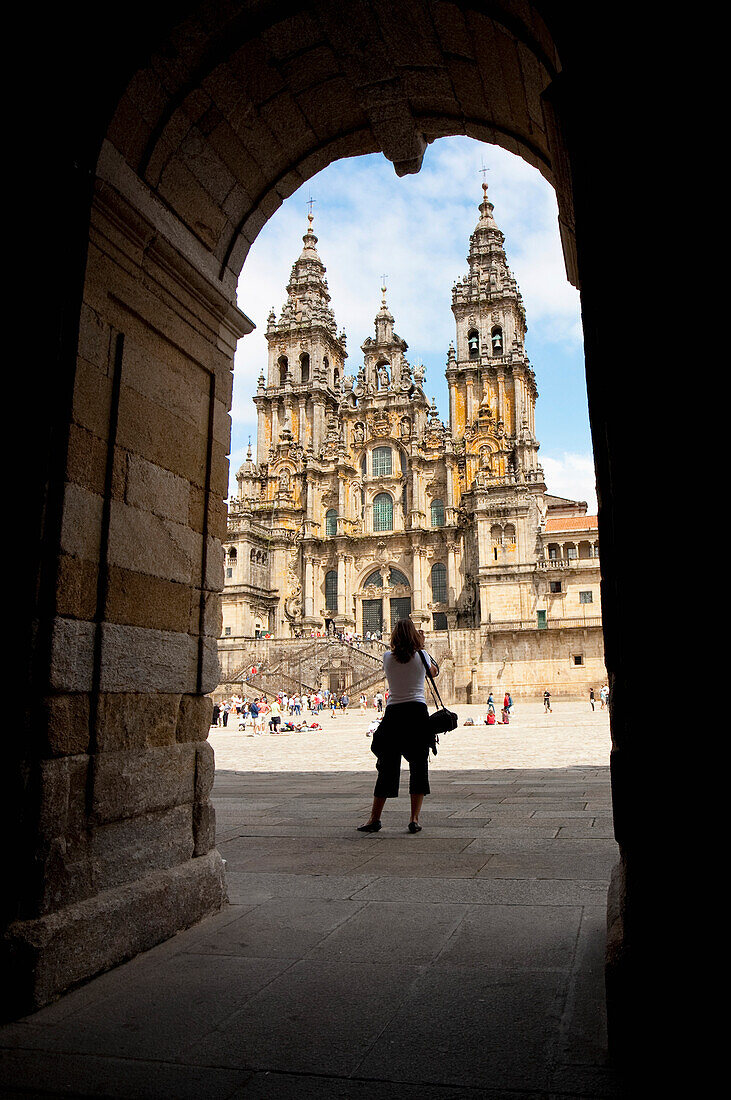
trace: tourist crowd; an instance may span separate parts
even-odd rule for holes
[[[324,689],[317,692],[288,694],[282,691],[270,696],[263,694],[249,699],[247,695],[233,695],[230,699],[214,703],[211,723],[213,727],[228,728],[229,724],[238,723],[238,729],[243,732],[264,733],[266,726],[273,735],[283,731],[323,729],[318,719],[322,712],[329,710],[332,719],[339,713],[345,714],[350,706],[350,699],[347,693],[338,693]],[[373,697],[372,704],[378,714],[382,713],[389,694],[378,690]],[[358,701],[361,714],[365,714],[369,705],[366,695],[361,693]]]

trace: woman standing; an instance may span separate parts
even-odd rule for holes
[[[377,778],[370,817],[366,823],[358,827],[361,832],[378,832],[381,827],[381,816],[387,797],[398,797],[401,761],[402,756],[409,762],[411,811],[409,833],[420,832],[419,816],[424,797],[430,792],[428,773],[428,710],[424,694],[425,664],[421,657],[423,653],[432,675],[438,675],[438,666],[424,649],[424,635],[409,618],[396,623],[390,639],[390,651],[384,652],[383,663],[389,691],[384,717],[374,735],[373,746],[377,756]]]

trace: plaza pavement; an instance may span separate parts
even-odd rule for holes
[[[408,795],[387,804],[382,832],[363,836],[354,827],[367,818],[375,771],[365,731],[373,713],[321,718],[323,731],[247,737],[232,727],[210,731],[218,765],[214,791],[219,849],[227,864],[229,904],[222,912],[93,981],[32,1016],[0,1029],[0,1093],[3,1097],[246,1098],[250,1100],[371,1100],[558,1100],[639,1096],[607,1061],[603,980],[607,885],[618,853],[612,835],[608,766],[609,714],[579,702],[556,703],[551,715],[541,705],[517,702],[510,726],[463,726],[443,737],[432,767],[432,794],[425,801],[420,835],[408,834]],[[482,708],[459,705],[460,720],[481,716]]]

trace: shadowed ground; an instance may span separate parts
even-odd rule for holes
[[[407,833],[408,798],[388,804],[381,833],[362,836],[354,828],[366,816],[373,785],[373,763],[360,714],[334,720],[307,750],[315,734],[242,738],[238,731],[212,731],[219,767],[214,792],[220,850],[227,864],[230,904],[221,913],[94,981],[33,1016],[1,1029],[3,1096],[40,1096],[320,1098],[524,1098],[615,1097],[628,1095],[606,1060],[603,976],[607,885],[618,851],[612,838],[608,766],[590,761],[609,749],[607,714],[567,703],[548,716],[535,706],[500,730],[461,727],[442,742],[418,836]],[[464,757],[498,754],[509,766],[464,766]],[[573,740],[577,764],[553,766]],[[291,770],[307,753],[315,762],[309,770]],[[543,766],[511,766],[521,760],[542,761]],[[459,707],[462,719],[478,708]]]

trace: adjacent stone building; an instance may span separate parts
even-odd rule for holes
[[[362,361],[348,374],[345,333],[338,330],[310,216],[302,252],[293,267],[280,317],[271,312],[267,321],[268,361],[254,397],[259,417],[255,461],[251,450],[237,474],[238,494],[229,503],[221,656],[225,681],[238,674],[252,638],[270,634],[275,640],[326,631],[387,634],[398,619],[408,615],[428,633],[430,648],[442,657],[448,686],[455,699],[478,699],[488,689],[535,696],[547,686],[554,694],[580,695],[605,680],[600,612],[597,520],[584,504],[548,494],[535,431],[536,378],[525,351],[526,315],[520,291],[508,263],[485,184],[478,221],[470,240],[467,272],[452,290],[456,334],[448,352],[449,419],[445,424],[424,393],[424,368],[407,360],[408,344],[396,332],[384,291],[373,334],[361,344]]]

